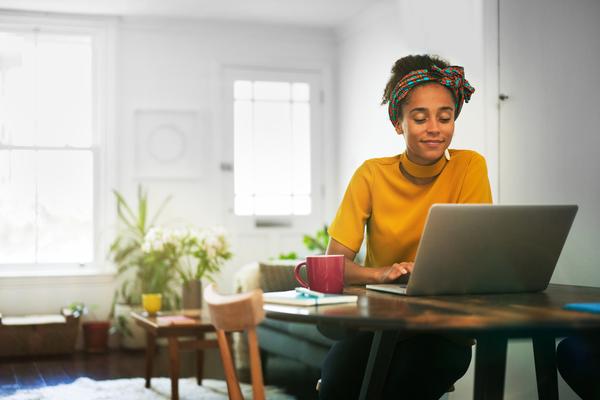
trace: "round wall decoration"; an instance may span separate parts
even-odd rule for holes
[[[181,130],[174,126],[169,124],[170,125],[161,125],[155,128],[149,135],[147,145],[148,146],[147,150],[149,155],[158,162],[166,164],[172,163],[184,157],[186,149],[186,136]]]

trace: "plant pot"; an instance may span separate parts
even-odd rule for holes
[[[193,316],[198,316],[201,314],[202,302],[202,284],[201,280],[191,280],[183,283],[182,290],[182,306],[184,315]]]
[[[108,342],[109,330],[111,325],[110,321],[89,321],[83,323],[84,348],[87,353],[105,353],[108,349]]]
[[[146,313],[150,315],[156,315],[161,310],[162,300],[162,294],[158,293],[143,293],[142,296],[142,306]]]

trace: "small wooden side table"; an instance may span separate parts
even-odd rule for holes
[[[202,315],[198,318],[194,318],[194,323],[181,324],[163,321],[160,317],[171,317],[183,314],[177,312],[169,313],[162,313],[157,316],[150,316],[142,311],[132,311],[131,316],[146,332],[146,356],[145,387],[149,389],[153,370],[153,361],[156,350],[156,338],[168,338],[169,364],[169,370],[171,382],[171,400],[178,400],[178,381],[180,373],[180,361],[179,352],[183,350],[196,350],[196,374],[198,385],[202,384],[204,355],[204,349],[211,348],[218,348],[218,343],[216,339],[205,339],[205,334],[209,332],[216,332],[211,324],[208,315]],[[179,338],[192,338],[184,340]]]

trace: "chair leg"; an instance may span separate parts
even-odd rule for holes
[[[252,382],[253,394],[253,399],[258,400],[264,400],[265,398],[263,379],[260,357],[258,342],[255,328],[249,328],[247,332],[248,336],[248,342]]]
[[[252,398],[258,400],[264,400],[265,396],[265,390],[260,363],[260,352],[258,349],[258,340],[256,336],[256,328],[248,328],[248,349],[250,353],[250,373],[252,376]]]
[[[229,399],[234,400],[244,400],[239,386],[238,380],[233,363],[228,341],[224,331],[217,329],[216,331],[220,354],[225,374],[228,390]]]

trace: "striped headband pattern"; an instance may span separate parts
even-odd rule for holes
[[[450,66],[443,69],[433,65],[431,69],[422,69],[413,71],[402,78],[393,90],[389,103],[388,108],[389,117],[393,125],[396,126],[401,109],[401,100],[407,96],[410,90],[421,83],[428,82],[438,82],[451,90],[456,98],[456,103],[455,120],[458,116],[464,102],[469,102],[471,96],[475,90],[464,77],[464,68],[459,66]]]

